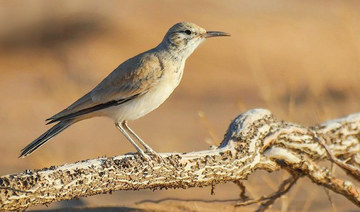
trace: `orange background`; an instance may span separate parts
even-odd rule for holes
[[[129,125],[157,152],[184,152],[201,150],[220,143],[231,120],[241,113],[252,108],[268,108],[280,119],[307,125],[311,125],[359,111],[360,105],[360,1],[287,1],[283,0],[227,1],[172,1],[168,0],[154,1],[84,1],[50,1],[38,0],[34,1],[0,1],[0,175],[20,172],[24,170],[69,163],[84,159],[123,154],[134,150],[110,120],[103,118],[96,118],[78,123],[65,131],[30,156],[24,159],[17,158],[21,149],[47,129],[44,120],[63,109],[91,89],[123,61],[158,44],[170,26],[180,21],[191,21],[209,30],[230,32],[231,37],[210,39],[201,45],[187,61],[184,76],[180,85],[169,99],[158,109]],[[88,207],[112,206],[141,207],[141,208],[206,211],[233,210],[231,203],[174,202],[168,201],[157,204],[134,204],[139,201],[148,199],[155,200],[168,197],[186,199],[233,199],[238,197],[239,190],[233,183],[216,186],[215,196],[210,196],[210,188],[162,191],[116,192],[112,195],[103,195],[80,199]],[[284,207],[284,201],[289,204],[289,211],[330,211],[331,206],[324,191],[306,179],[301,179],[286,198],[277,201],[272,210],[276,211]],[[287,173],[273,173],[257,172],[244,183],[248,186],[250,196],[255,198],[275,190]],[[339,195],[331,194],[338,211],[356,210],[355,206]],[[69,202],[51,204],[49,208],[69,206]],[[252,210],[256,205],[246,208]],[[338,169],[336,174],[343,175]],[[35,208],[42,209],[46,207],[40,206]]]

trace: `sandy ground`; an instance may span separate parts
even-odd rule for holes
[[[212,39],[202,44],[188,60],[182,82],[170,98],[156,111],[130,124],[137,133],[158,152],[184,152],[206,149],[211,145],[219,144],[231,120],[242,112],[252,108],[266,108],[271,110],[278,118],[306,125],[312,125],[334,118],[359,111],[360,49],[360,2],[296,1],[289,2],[284,0],[226,1],[129,1],[49,1],[37,0],[36,2],[0,1],[0,175],[14,173],[29,169],[74,162],[82,159],[123,154],[134,150],[109,119],[96,118],[78,123],[62,133],[26,159],[17,159],[20,150],[47,129],[44,120],[67,106],[93,87],[123,61],[158,44],[170,26],[180,21],[191,21],[209,30],[225,31],[231,33],[232,37]],[[65,202],[31,208],[35,210],[48,210],[78,206],[79,210],[94,211],[134,211],[138,210],[173,211],[252,211],[257,207],[233,208],[234,202],[218,202],[214,200],[237,199],[240,190],[233,184],[217,185],[215,195],[210,195],[210,188],[184,190],[120,192],[81,199],[77,201]],[[278,211],[287,206],[289,211],[328,211],[332,208],[324,191],[303,178],[287,196],[277,201],[271,211]],[[286,174],[280,173],[269,174],[261,172],[252,175],[246,183],[252,198],[274,191]],[[341,196],[332,194],[337,211],[357,211],[356,207]],[[155,201],[170,198],[161,202]]]

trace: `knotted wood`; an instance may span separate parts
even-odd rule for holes
[[[273,117],[270,111],[262,109],[253,109],[242,114],[233,120],[220,146],[197,152],[181,153],[161,153],[162,161],[155,157],[153,161],[144,161],[139,155],[134,154],[85,160],[79,162],[46,168],[39,170],[27,170],[21,173],[8,175],[0,177],[0,207],[4,210],[20,210],[38,204],[46,204],[57,201],[113,192],[119,190],[128,190],[203,187],[231,181],[235,182],[246,179],[249,175],[258,169],[266,170],[270,172],[285,169],[293,175],[307,177],[318,185],[329,189],[344,196],[356,205],[360,207],[360,189],[351,181],[337,178],[331,175],[329,168],[321,166],[318,162],[327,160],[337,164],[356,180],[359,181],[360,159],[360,113],[354,114],[311,127],[305,127],[297,124],[280,121]]]

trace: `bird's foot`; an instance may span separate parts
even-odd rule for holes
[[[152,157],[148,154],[141,150],[142,151],[138,151],[138,152],[141,157],[141,158],[150,163],[152,161],[153,161]]]
[[[152,167],[154,167],[155,164],[161,165],[169,169],[171,169],[172,168],[167,165],[169,165],[168,162],[165,161],[164,157],[154,151],[155,150],[150,149],[146,149],[145,153],[141,148],[138,152],[138,153],[141,157],[145,161]]]
[[[147,152],[148,155],[152,155],[150,156],[159,163],[164,164],[165,162],[163,157],[154,151],[150,152]]]
[[[152,158],[154,158],[157,162],[161,163],[165,163],[164,158],[156,152],[151,148],[149,146],[145,146],[146,148],[145,153],[152,156]]]

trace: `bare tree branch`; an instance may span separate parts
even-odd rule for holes
[[[240,200],[245,201],[249,199],[249,198],[246,194],[246,188],[244,184],[239,180],[233,182],[239,187],[240,191],[240,196],[239,194]]]
[[[322,140],[318,140],[319,144],[321,144],[323,147],[325,149],[330,161],[333,162],[344,170],[355,179],[358,181],[360,181],[360,168],[354,166],[350,164],[348,164],[345,162],[351,160],[351,158],[348,158],[344,161],[341,160],[337,158],[332,153],[327,146]]]
[[[275,200],[279,198],[283,195],[287,193],[290,189],[296,182],[299,178],[299,175],[292,175],[287,179],[283,181],[279,187],[278,191],[277,191],[272,194],[268,196],[263,196],[260,198],[255,200],[251,200],[235,204],[237,205],[235,206],[244,206],[253,204],[263,202],[260,206],[256,211],[259,212],[265,211],[267,209],[272,205],[274,204]],[[262,201],[267,201],[265,202]]]
[[[268,110],[260,109],[254,109],[240,115],[231,123],[223,141],[218,148],[196,152],[184,153],[162,153],[163,161],[144,161],[136,154],[130,154],[122,156],[106,157],[82,161],[72,164],[68,164],[4,176],[0,177],[0,208],[4,210],[21,210],[33,205],[46,204],[57,201],[107,193],[119,190],[129,190],[173,188],[183,188],[211,186],[221,183],[244,180],[257,169],[266,170],[270,172],[285,169],[291,173],[296,173],[302,176],[307,177],[317,184],[344,196],[356,205],[360,206],[359,188],[349,180],[341,179],[332,176],[329,169],[321,166],[318,162],[329,160],[328,151],[338,159],[359,170],[360,164],[360,114],[355,114],[312,127],[305,127],[295,124],[277,120]],[[326,143],[327,151],[319,141]]]

